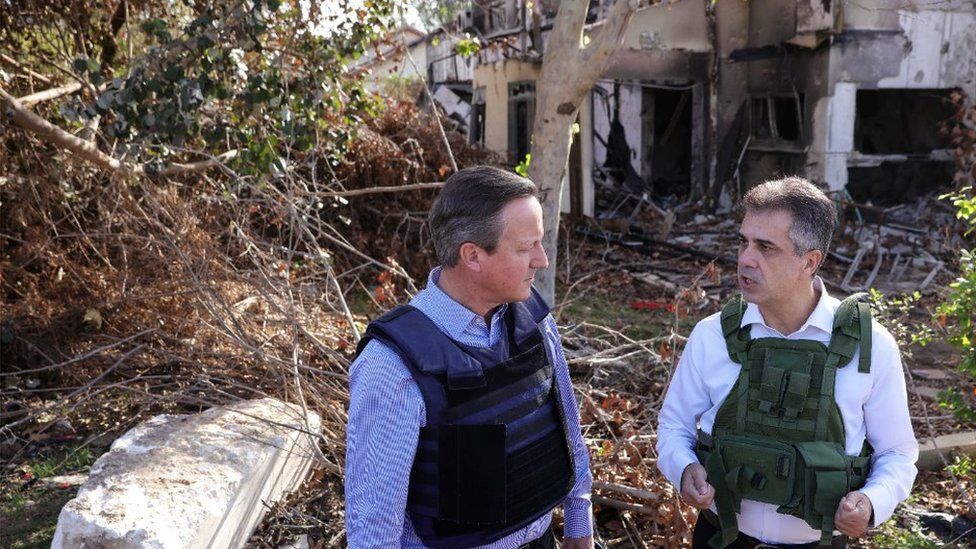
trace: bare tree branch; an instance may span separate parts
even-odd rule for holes
[[[52,124],[45,119],[25,108],[18,99],[14,98],[2,88],[0,88],[0,102],[5,104],[14,123],[48,142],[108,171],[134,175],[146,175],[147,171],[144,166],[121,161],[100,151],[93,142],[78,137]],[[172,163],[158,173],[164,177],[186,173],[199,173],[211,167],[222,166],[224,162],[237,156],[238,151],[231,150],[203,161],[191,163]]]
[[[31,94],[17,99],[21,106],[28,106],[53,99],[76,92],[82,89],[82,84],[76,82],[62,86],[52,88]]]
[[[53,82],[49,78],[26,67],[14,59],[0,52],[0,60],[9,66],[15,68],[24,72],[30,76],[48,85],[53,85]]]

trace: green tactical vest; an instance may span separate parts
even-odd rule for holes
[[[742,498],[778,505],[777,512],[797,516],[822,533],[820,544],[829,546],[834,529],[834,515],[841,499],[849,492],[863,486],[868,474],[871,450],[866,440],[860,456],[847,456],[845,452],[845,428],[834,394],[836,370],[848,365],[860,346],[858,372],[869,373],[871,345],[871,314],[869,305],[860,299],[866,294],[856,294],[844,300],[836,312],[829,346],[816,341],[773,338],[751,339],[749,326],[740,327],[745,305],[741,296],[736,296],[721,311],[721,326],[731,360],[741,365],[739,378],[718,411],[711,436],[699,430],[696,453],[716,491],[715,501],[721,528],[709,541],[710,547],[718,549],[730,544],[738,535],[736,515]]]

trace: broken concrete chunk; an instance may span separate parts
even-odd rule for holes
[[[922,386],[917,386],[913,388],[913,392],[921,397],[926,398],[932,400],[938,400],[939,396],[940,390],[932,387]]]
[[[304,417],[299,407],[268,398],[214,408],[197,415],[163,415],[154,417],[124,434],[92,467],[91,474],[75,498],[66,504],[60,514],[52,548],[144,548],[241,547],[261,520],[269,504],[300,485],[316,458],[314,435],[320,430],[320,418],[313,412]]]
[[[976,456],[976,432],[969,431],[938,436],[933,440],[919,440],[919,456],[916,465],[919,470],[936,470],[943,467],[942,456],[951,464],[953,455],[957,453],[961,455]]]
[[[945,370],[939,369],[913,369],[912,374],[917,377],[928,380],[944,380],[949,379],[949,374]]]

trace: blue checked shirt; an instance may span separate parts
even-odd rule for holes
[[[423,398],[407,367],[395,353],[382,343],[372,340],[351,366],[350,377],[351,396],[347,434],[345,489],[347,541],[350,547],[389,547],[422,548],[423,544],[414,531],[406,512],[408,485],[420,428],[426,424],[426,414]],[[567,366],[554,320],[550,315],[544,322],[547,343],[570,433],[571,448],[577,468],[575,485],[563,502],[565,518],[565,537],[584,538],[592,535],[590,491],[591,487],[588,452],[580,432],[578,410]],[[427,287],[412,299],[410,304],[425,314],[449,337],[462,344],[484,348],[495,344],[505,333],[502,319],[506,305],[495,312],[489,327],[483,318],[452,299],[436,286],[441,268],[435,268],[429,275]],[[515,548],[539,537],[549,526],[552,513],[547,513],[530,525],[485,547],[496,548]]]

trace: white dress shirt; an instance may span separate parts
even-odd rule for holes
[[[874,450],[867,484],[859,490],[868,496],[874,509],[874,526],[888,519],[899,502],[907,498],[917,472],[918,448],[910,420],[902,364],[896,342],[887,330],[876,322],[872,322],[871,366],[868,375],[857,371],[859,350],[850,363],[839,367],[836,374],[835,397],[844,421],[847,455],[858,455],[866,438]],[[686,466],[697,461],[694,451],[697,427],[711,434],[716,414],[738,378],[740,366],[729,357],[721,327],[720,312],[699,321],[690,335],[673,377],[660,413],[657,445],[659,469],[680,492],[681,477]],[[777,513],[775,505],[743,499],[738,517],[739,532],[769,543],[800,544],[819,540],[821,534],[800,518]],[[751,338],[773,337],[793,340],[806,339],[828,344],[831,334],[834,314],[841,301],[828,295],[818,276],[814,283],[820,295],[817,305],[805,323],[794,334],[782,334],[767,325],[756,304],[748,304],[741,322],[742,326],[751,325]]]

